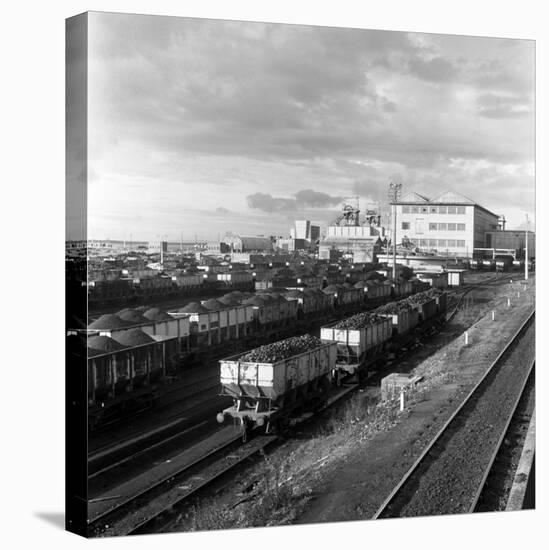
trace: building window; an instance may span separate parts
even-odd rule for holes
[[[419,213],[419,207],[415,206],[412,206],[411,209],[411,213],[417,213],[415,214]]]
[[[409,214],[410,212],[410,206],[403,206],[402,209],[402,213],[405,214]]]
[[[456,207],[454,206],[448,206],[448,214],[456,214]]]
[[[439,206],[438,210],[439,214],[446,214],[447,212],[447,207],[445,206]]]
[[[437,240],[435,239],[429,239],[429,247],[433,248],[437,246]]]
[[[446,245],[450,248],[455,248],[456,246],[456,240],[449,240],[447,241],[448,245]]]
[[[466,213],[465,206],[458,206],[457,209],[457,214],[464,214]]]
[[[457,226],[457,230],[460,231],[465,231],[465,224],[458,223]]]
[[[457,240],[456,242],[456,246],[462,248],[466,247],[465,246],[465,240]]]
[[[447,241],[445,240],[438,240],[438,247],[441,248],[446,248],[447,244],[446,245]]]
[[[410,228],[410,222],[402,222],[402,226],[401,224],[402,230],[409,230]]]
[[[455,231],[456,229],[456,224],[454,223],[448,223],[447,228],[448,226],[448,231]]]
[[[437,211],[437,207],[430,207],[430,213],[435,213],[436,215]]]
[[[446,231],[447,229],[447,224],[445,223],[439,223],[438,225],[438,229],[441,231]]]
[[[429,230],[432,231],[437,231],[437,224],[435,223],[429,223]]]
[[[426,213],[428,212],[428,208],[426,207],[421,207],[421,213]]]
[[[420,247],[424,247],[428,246],[428,241],[425,239],[419,239],[419,245]]]

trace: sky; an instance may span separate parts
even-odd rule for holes
[[[412,190],[433,198],[447,190],[456,190],[497,214],[505,214],[508,229],[524,225],[525,213],[535,222],[535,42],[520,40],[138,15],[90,13],[88,31],[88,234],[90,238],[214,240],[228,231],[249,235],[288,235],[294,219],[309,219],[324,227],[336,217],[343,198],[357,195],[363,208],[377,203],[386,213],[388,182],[401,181],[404,193]]]

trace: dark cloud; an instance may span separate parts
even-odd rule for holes
[[[295,195],[297,207],[322,207],[334,205],[340,203],[344,197],[336,196],[331,196],[326,193],[315,191],[311,189],[309,189],[299,191]]]
[[[268,213],[277,212],[283,212],[289,210],[296,210],[296,203],[295,199],[278,198],[266,193],[255,193],[246,197],[247,203],[250,208],[261,210]]]
[[[331,196],[326,193],[320,192],[310,189],[307,189],[296,192],[293,198],[274,197],[267,193],[256,193],[246,197],[248,206],[253,209],[257,209],[266,212],[281,212],[302,210],[308,208],[321,208],[338,204],[342,201],[343,197],[335,196]]]
[[[429,60],[424,60],[420,57],[412,57],[409,61],[408,65],[410,72],[421,79],[432,82],[448,82],[454,79],[457,75],[457,70],[453,63],[448,60],[441,57],[436,57]]]
[[[222,214],[229,214],[230,212],[231,211],[223,207],[217,207],[216,210],[217,213]]]

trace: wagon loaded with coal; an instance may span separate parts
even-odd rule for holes
[[[265,345],[243,354],[239,354],[220,361],[220,380],[222,388],[222,394],[233,398],[233,405],[217,415],[218,422],[223,422],[230,417],[242,427],[243,439],[255,427],[264,427],[267,432],[271,431],[277,422],[288,417],[292,412],[306,404],[310,406],[324,401],[332,385],[332,373],[336,364],[336,344],[323,342],[314,336],[306,335],[287,339],[271,344]]]
[[[384,344],[392,337],[392,321],[387,317],[368,312],[363,312],[338,322],[321,328],[321,340],[326,343],[337,343],[337,352],[336,363],[333,376],[337,384],[347,375],[352,376],[356,374],[361,380],[367,373],[369,362],[374,360],[383,349]]]

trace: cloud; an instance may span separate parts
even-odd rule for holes
[[[455,78],[458,73],[456,67],[449,61],[441,57],[435,57],[429,60],[424,60],[420,57],[414,57],[410,59],[408,66],[411,73],[421,79],[432,82],[447,82]]]
[[[225,215],[230,213],[230,210],[226,208],[222,207],[217,207],[215,211],[220,214],[221,214]]]
[[[278,198],[266,193],[255,193],[246,197],[248,206],[253,209],[261,210],[268,213],[275,212],[283,212],[289,210],[296,210],[296,203],[295,199]]]
[[[531,108],[529,99],[525,97],[510,95],[505,95],[490,93],[481,95],[477,99],[478,110],[480,115],[489,118],[494,118],[499,119],[523,117],[527,116],[531,114]]]
[[[315,191],[311,189],[305,189],[294,194],[295,198],[287,198],[275,197],[270,194],[258,192],[246,197],[248,206],[253,209],[261,210],[265,212],[284,212],[288,211],[293,212],[307,208],[321,208],[338,204],[343,200],[343,197],[336,196],[332,196],[326,193]]]
[[[405,186],[457,188],[471,186],[479,201],[490,209],[492,174],[503,175],[498,190],[513,190],[525,181],[519,173],[505,174],[508,163],[525,166],[534,162],[534,43],[528,41],[381,31],[118,14],[95,13],[89,14],[89,108],[88,148],[90,216],[108,200],[113,225],[127,225],[129,210],[148,212],[160,224],[167,211],[181,230],[193,232],[194,217],[177,217],[176,212],[186,205],[222,204],[208,226],[213,235],[231,225],[243,232],[254,232],[268,221],[278,234],[287,226],[286,215],[338,205],[340,198],[354,194],[386,204],[386,187],[393,174],[401,174]],[[467,167],[477,162],[486,164],[487,174],[471,174]]]
[[[298,191],[295,195],[297,207],[322,207],[334,205],[340,203],[344,198],[340,196],[331,196],[326,193],[315,191],[311,189]]]

